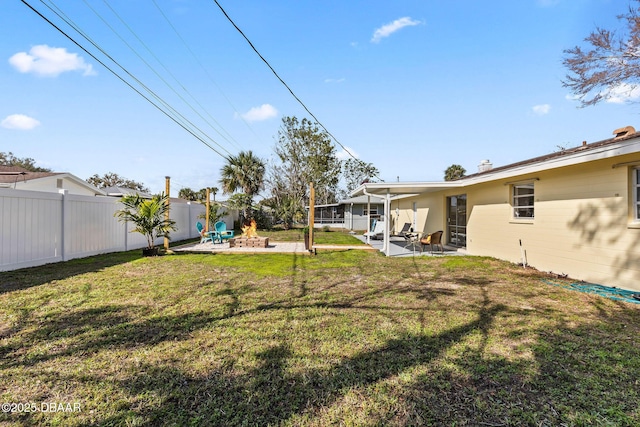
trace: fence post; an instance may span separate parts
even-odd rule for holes
[[[61,258],[62,261],[68,261],[67,255],[68,251],[66,246],[68,239],[66,235],[69,227],[66,227],[66,221],[68,213],[68,200],[67,198],[68,190],[64,189],[59,189],[58,192],[61,196],[61,229],[60,236]]]

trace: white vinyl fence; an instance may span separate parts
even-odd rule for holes
[[[146,247],[146,237],[139,233],[131,233],[132,225],[119,222],[114,213],[123,207],[119,198],[71,195],[64,192],[54,193],[7,189],[0,188],[0,271],[5,271],[62,261],[104,253],[124,251]],[[170,218],[176,221],[177,231],[171,233],[171,240],[176,241],[198,237],[196,226],[197,217],[206,211],[206,206],[196,203],[171,203]],[[160,238],[155,243],[160,246],[164,240]]]

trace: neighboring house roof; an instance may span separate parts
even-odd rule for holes
[[[354,197],[353,197],[345,199],[339,201],[339,204],[366,204],[369,202],[369,196],[365,195]],[[383,198],[377,197],[371,197],[370,199],[370,203],[380,204],[384,202]]]
[[[121,197],[125,195],[129,195],[136,194],[144,198],[149,198],[149,199],[153,197],[151,194],[133,189],[124,187],[113,186],[107,187],[103,189],[107,196],[116,197]]]
[[[463,177],[453,181],[421,182],[365,183],[352,192],[353,196],[361,195],[366,192],[380,196],[390,195],[396,197],[408,196],[454,188],[528,174],[556,168],[574,165],[592,161],[610,158],[627,154],[640,153],[640,132],[633,131],[628,134],[588,144],[585,141],[582,145],[507,165],[490,169]]]
[[[104,191],[101,190],[78,177],[72,174],[65,172],[32,172],[20,167],[14,166],[4,166],[0,165],[0,187],[11,187],[20,182],[34,181],[54,177],[61,179],[66,179],[73,182],[77,185],[83,187],[97,195],[105,195]]]

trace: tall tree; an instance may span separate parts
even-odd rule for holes
[[[444,178],[445,181],[452,181],[461,178],[465,175],[466,171],[467,170],[460,165],[456,164],[452,164],[452,165],[448,167],[445,171]]]
[[[252,151],[242,151],[236,156],[229,156],[226,164],[222,167],[220,183],[225,194],[231,194],[239,190],[248,197],[250,204],[254,196],[263,188],[264,184],[266,168],[263,160],[253,154]],[[250,215],[249,209],[245,207],[244,212],[244,217],[249,219]]]
[[[198,193],[193,190],[190,188],[184,187],[179,190],[178,197],[185,200],[194,201],[198,201]]]
[[[570,71],[563,82],[563,86],[569,88],[580,101],[583,107],[596,104],[601,101],[614,98],[630,99],[637,98],[640,92],[640,0],[635,0],[636,6],[629,6],[628,12],[617,17],[623,24],[619,32],[598,27],[585,38],[588,47],[583,48],[579,46],[564,51],[566,56],[563,60],[563,65]]]
[[[349,193],[365,182],[376,182],[372,179],[379,175],[379,171],[373,164],[365,162],[359,159],[350,158],[343,162],[343,174],[346,184],[347,193]]]
[[[308,191],[309,183],[313,182],[316,194],[316,203],[323,204],[335,202],[341,169],[341,164],[329,135],[316,124],[305,118],[300,121],[295,117],[284,117],[282,126],[278,133],[278,142],[274,150],[280,163],[273,166],[270,181],[272,195],[279,199],[295,206],[304,206],[308,201],[309,195]]]
[[[139,182],[122,177],[117,174],[112,172],[108,172],[101,177],[97,173],[87,179],[87,182],[99,188],[105,188],[114,186],[119,187],[127,188],[135,190],[142,192],[147,192],[151,191],[143,184]]]
[[[15,157],[12,152],[0,152],[0,165],[5,166],[13,166],[20,167],[29,171],[34,172],[51,172],[51,169],[35,166],[35,160],[31,158],[21,158]]]

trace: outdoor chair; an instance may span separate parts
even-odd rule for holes
[[[232,230],[227,230],[225,221],[217,221],[214,226],[217,234],[216,238],[219,239],[220,243],[222,243],[223,239],[230,239],[234,237],[234,231]]]
[[[444,254],[444,247],[443,249],[442,239],[443,231],[438,231],[426,235],[420,239],[420,243],[422,248],[427,245],[430,245],[431,253],[433,253],[433,248],[435,244],[437,250],[437,247],[440,246],[440,252]]]
[[[405,223],[403,227],[399,233],[396,235],[400,237],[405,237],[406,233],[410,232],[412,231],[412,227],[411,223]]]
[[[385,222],[383,221],[373,220],[372,229],[371,231],[364,233],[364,236],[373,239],[381,239],[383,236],[384,231],[385,227]]]
[[[405,232],[403,236],[402,236],[405,240],[405,244],[404,249],[411,247],[413,249],[414,255],[415,253],[416,247],[419,247],[422,253],[422,246],[420,241],[421,239],[421,233],[413,232]]]
[[[197,222],[196,227],[201,238],[200,243],[204,243],[208,241],[215,243],[216,232],[212,231],[206,232],[201,222]]]

